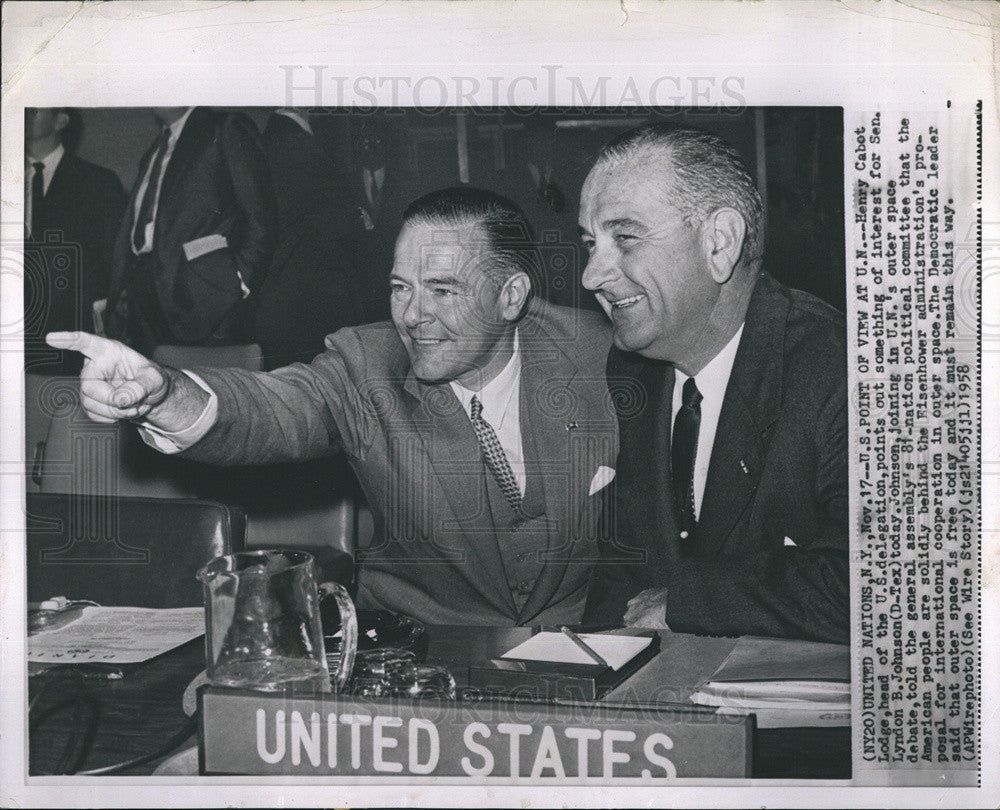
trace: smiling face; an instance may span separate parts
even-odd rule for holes
[[[397,240],[391,283],[391,309],[393,322],[409,356],[415,377],[425,382],[443,382],[455,380],[475,391],[499,373],[510,358],[515,320],[524,301],[511,296],[512,278],[503,283],[487,271],[493,259],[485,232],[475,223],[460,223],[456,226],[416,219],[405,224]]]
[[[683,367],[685,359],[697,355],[722,290],[710,273],[704,227],[687,221],[671,200],[669,159],[661,154],[645,152],[612,162],[599,162],[590,173],[581,192],[580,229],[589,257],[583,276],[583,285],[593,292],[613,323],[615,344],[623,350],[634,351],[651,358],[669,360]]]

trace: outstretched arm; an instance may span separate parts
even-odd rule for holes
[[[106,423],[124,420],[137,422],[146,441],[165,453],[183,451],[186,458],[222,465],[261,464],[314,458],[357,446],[363,433],[364,410],[352,386],[343,359],[335,351],[324,354],[311,366],[298,365],[270,373],[256,373],[238,369],[197,369],[197,375],[204,387],[187,373],[156,364],[118,342],[82,332],[52,333],[46,337],[51,346],[79,351],[87,357],[81,376],[81,402],[91,419]]]

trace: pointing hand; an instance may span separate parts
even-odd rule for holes
[[[106,423],[143,418],[164,401],[171,389],[171,376],[170,372],[121,343],[85,332],[53,332],[46,336],[47,343],[54,348],[75,350],[86,357],[81,374],[81,403],[89,417],[95,421]]]

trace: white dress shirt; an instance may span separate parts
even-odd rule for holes
[[[519,412],[521,359],[518,336],[515,330],[514,344],[511,358],[500,373],[478,391],[469,390],[455,380],[449,384],[471,420],[471,400],[475,395],[482,404],[482,417],[493,429],[510,464],[523,498],[526,486],[526,474]]]
[[[364,169],[363,177],[366,195],[370,205],[376,206],[384,180],[385,172],[385,167],[381,167],[373,171],[369,168]]]
[[[190,107],[183,115],[169,126],[170,133],[167,147],[161,167],[160,174],[155,185],[157,190],[152,210],[151,221],[147,224],[142,247],[136,255],[152,252],[154,231],[157,215],[159,198],[162,191],[162,180],[184,126],[194,108]],[[133,215],[133,229],[137,226],[140,209],[148,187],[151,181],[151,175],[155,159],[155,152],[147,168],[134,202]],[[136,241],[133,237],[132,244]]]
[[[34,163],[42,163],[43,193],[47,193],[55,172],[65,152],[63,145],[59,144],[55,149],[43,158],[37,159],[26,156],[25,161],[25,200],[24,221],[28,232],[30,233],[33,211],[32,188],[35,172]]]
[[[694,469],[694,496],[695,518],[699,517],[716,432],[723,402],[743,329],[743,324],[727,344],[695,377],[695,383],[702,396],[700,407],[701,413]],[[675,376],[673,392],[671,428],[681,406],[683,387],[689,377],[675,367]]]

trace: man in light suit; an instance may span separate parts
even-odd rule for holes
[[[115,247],[112,282],[107,307],[107,334],[147,353],[159,345],[227,345],[244,342],[243,300],[260,286],[273,253],[277,227],[274,195],[270,175],[256,129],[246,116],[198,108],[157,108],[152,111],[162,131],[143,158]]]
[[[580,225],[590,256],[583,278],[612,319],[615,345],[608,359],[608,377],[619,411],[621,449],[617,465],[618,533],[594,577],[585,618],[717,635],[752,634],[847,642],[849,625],[846,343],[843,315],[812,296],[783,286],[761,271],[764,218],[762,201],[740,157],[726,142],[707,133],[651,123],[618,137],[605,147],[581,191]]]
[[[155,365],[120,344],[80,333],[49,335],[51,345],[79,350],[89,358],[82,374],[81,401],[95,420],[140,419],[152,442],[165,451],[181,449],[190,458],[222,464],[254,464],[345,453],[358,476],[376,521],[375,542],[360,554],[358,606],[394,610],[429,623],[503,625],[579,622],[605,516],[604,504],[616,451],[616,430],[603,373],[610,337],[602,316],[558,307],[531,298],[530,276],[539,264],[526,221],[512,203],[489,192],[463,187],[428,194],[407,208],[397,244],[391,283],[392,322],[344,329],[327,338],[327,350],[309,365],[298,364],[269,373],[201,369],[191,375]]]

